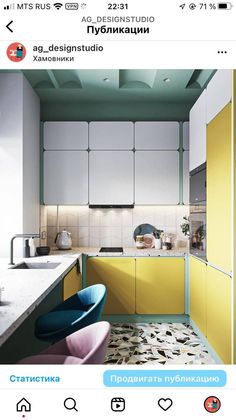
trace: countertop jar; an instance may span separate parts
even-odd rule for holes
[[[144,246],[143,235],[137,235],[136,238],[136,243],[135,241],[136,247],[136,248],[140,249],[144,248]]]

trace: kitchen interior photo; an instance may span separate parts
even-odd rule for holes
[[[176,70],[160,69],[81,70],[48,70],[0,71],[0,189],[1,193],[0,288],[0,363],[5,364],[152,364],[234,364],[236,360],[236,324],[234,264],[235,194],[235,70],[197,69]]]

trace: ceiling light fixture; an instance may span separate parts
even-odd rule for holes
[[[171,79],[167,77],[168,78],[164,78],[163,81],[163,82],[168,83],[172,80]]]
[[[103,82],[107,83],[111,81],[110,80],[109,78],[105,78],[104,77]]]

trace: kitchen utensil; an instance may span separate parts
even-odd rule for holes
[[[40,246],[36,248],[36,251],[38,256],[49,255],[50,251],[50,247],[48,246]]]
[[[65,230],[61,230],[63,231],[57,233],[55,240],[56,245],[58,249],[65,250],[71,249],[72,244],[71,233]]]
[[[155,249],[161,249],[162,245],[162,239],[160,238],[155,238],[155,239],[154,243],[155,241],[154,247],[155,245]]]
[[[133,237],[136,242],[136,239],[137,235],[153,234],[153,232],[157,229],[154,226],[147,223],[137,226],[136,229],[134,231]]]

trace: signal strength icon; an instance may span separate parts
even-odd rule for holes
[[[14,9],[14,4],[9,4],[11,5],[4,6],[4,10],[10,10]]]
[[[58,11],[63,5],[62,3],[55,3],[54,6]]]

